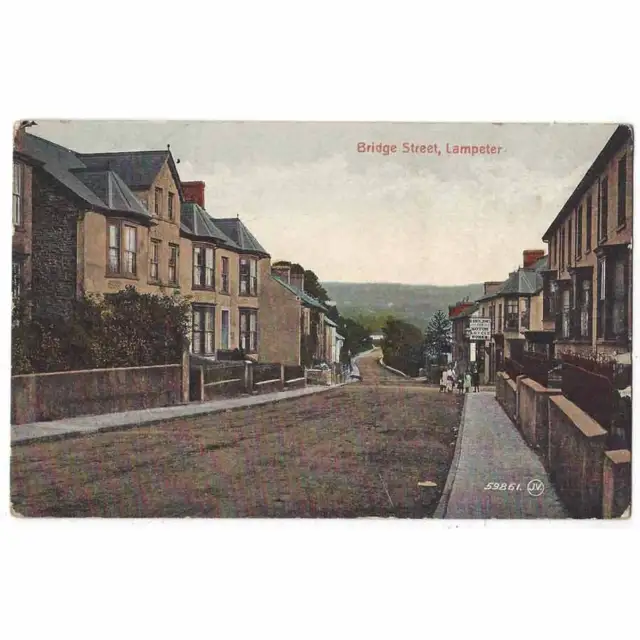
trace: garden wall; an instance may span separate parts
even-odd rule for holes
[[[56,420],[86,415],[93,415],[173,405],[186,401],[188,392],[188,384],[183,377],[183,366],[179,364],[140,367],[86,370],[12,376],[11,382],[11,422],[18,425],[32,422]]]

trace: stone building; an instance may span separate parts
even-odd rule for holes
[[[556,354],[566,353],[618,355],[631,352],[632,305],[631,288],[632,284],[631,258],[633,198],[633,138],[630,126],[619,126],[611,137],[545,232],[543,239],[549,246],[549,268],[544,277],[544,323],[554,332]]]

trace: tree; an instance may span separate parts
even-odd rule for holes
[[[424,360],[424,337],[421,329],[407,322],[390,317],[382,330],[383,334],[382,348],[384,360],[386,364],[411,376],[417,376]]]
[[[438,363],[442,360],[443,355],[451,352],[452,334],[452,327],[451,322],[448,317],[442,310],[438,310],[431,319],[429,323],[424,337],[425,345],[426,356]]]
[[[322,285],[314,272],[310,270],[304,270],[304,291],[318,300],[323,303],[327,302],[330,298],[327,292]],[[292,264],[292,271],[294,267],[303,268],[298,264]]]

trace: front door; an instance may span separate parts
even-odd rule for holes
[[[229,340],[230,318],[230,314],[229,310],[222,309],[221,314],[221,350],[229,350]]]

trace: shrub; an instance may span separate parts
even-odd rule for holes
[[[57,318],[30,315],[30,306],[26,299],[14,309],[14,329],[12,337],[12,374],[89,369],[160,365],[178,363],[187,344],[190,308],[187,300],[177,295],[144,294],[129,286],[120,291],[102,296],[89,294],[75,302],[69,318]]]

